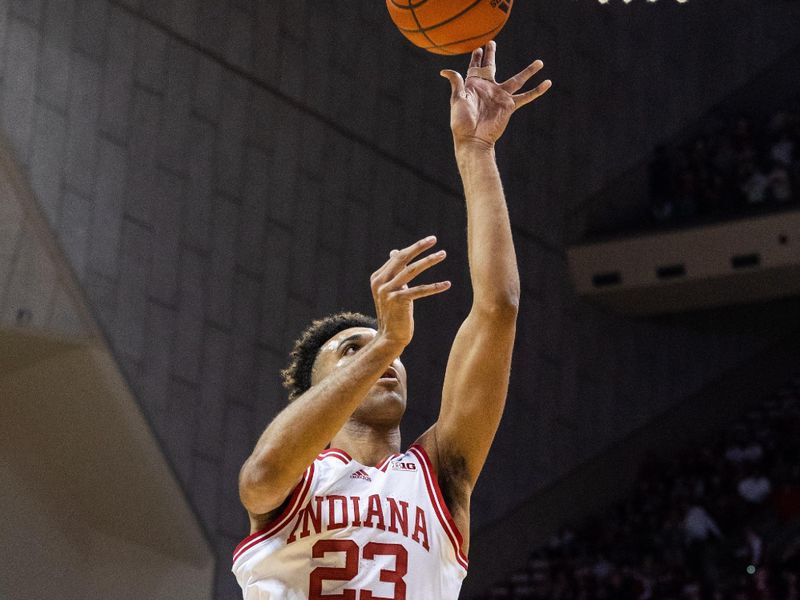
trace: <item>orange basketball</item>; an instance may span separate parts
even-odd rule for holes
[[[494,38],[506,23],[513,4],[513,0],[385,0],[391,17],[398,29],[414,44],[433,53],[451,55],[468,53]]]

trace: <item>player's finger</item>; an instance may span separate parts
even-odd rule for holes
[[[385,262],[372,273],[370,277],[370,284],[374,292],[381,285],[390,280],[403,265],[397,266],[396,261],[394,257],[399,253],[399,250],[394,249],[390,251],[389,259]]]
[[[412,260],[417,256],[433,246],[437,241],[435,236],[428,236],[401,250],[392,250],[390,253],[390,258],[377,270],[372,274],[371,281],[375,283],[381,283],[390,280]]]
[[[446,259],[446,253],[443,249],[408,265],[398,273],[395,276],[388,284],[392,288],[398,288],[403,285],[407,284],[420,274]]]
[[[524,84],[536,73],[544,66],[542,60],[536,60],[522,71],[499,85],[507,92],[513,94],[523,87]]]
[[[475,49],[472,53],[470,62],[469,67],[480,67],[482,59],[483,53],[483,48],[480,47]]]
[[[436,244],[437,240],[435,236],[432,235],[419,240],[413,244],[402,249],[391,258],[398,262],[402,262],[403,267],[406,265],[412,260]]]
[[[390,264],[394,262],[393,259],[395,255],[400,251],[396,249],[392,249],[389,254],[389,258],[379,267],[375,271],[372,275],[373,279],[382,273]]]
[[[455,71],[451,70],[444,70],[439,73],[444,78],[448,79],[451,85],[451,103],[464,96],[465,94],[465,88],[464,81],[461,75]]]
[[[401,295],[412,300],[416,300],[425,297],[441,293],[448,290],[451,286],[451,282],[449,281],[436,282],[438,283],[427,284],[411,287],[405,290],[395,292],[397,295]]]
[[[496,68],[495,58],[496,52],[496,43],[492,40],[486,44],[484,49],[482,62],[480,66],[485,67]]]
[[[551,80],[545,80],[534,89],[524,93],[512,96],[515,104],[515,109],[525,105],[539,97],[549,90],[552,84]]]

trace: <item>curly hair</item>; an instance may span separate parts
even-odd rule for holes
[[[339,332],[354,327],[369,327],[377,330],[377,322],[375,318],[356,312],[341,312],[314,321],[304,330],[296,341],[290,355],[290,363],[281,372],[283,386],[289,391],[289,402],[293,401],[311,387],[311,378],[313,366],[319,351],[323,344]]]

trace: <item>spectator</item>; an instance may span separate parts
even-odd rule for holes
[[[788,519],[795,519],[793,495],[800,483],[800,378],[791,386],[746,415],[723,439],[694,448],[679,457],[660,459],[650,454],[643,463],[630,496],[604,515],[576,528],[562,527],[549,543],[532,554],[526,570],[493,587],[484,600],[503,598],[509,600],[687,600],[799,600],[797,575],[800,571],[800,526],[792,534]]]
[[[698,504],[694,504],[687,508],[683,524],[686,539],[687,543],[704,542],[709,539],[712,535],[718,538],[722,536],[715,522],[702,505]]]
[[[754,465],[747,469],[746,476],[740,480],[737,486],[737,490],[740,497],[750,504],[761,504],[768,498],[772,490],[770,481],[764,473]]]
[[[742,453],[743,460],[752,463],[758,463],[762,460],[764,453],[763,447],[756,439],[752,439],[744,445]]]
[[[797,200],[800,192],[800,113],[796,110],[780,110],[768,119],[755,119],[741,115],[727,125],[720,118],[713,121],[711,126],[680,147],[672,150],[664,145],[656,146],[648,166],[650,214],[656,224],[688,222],[696,215],[723,215],[742,207],[754,208],[784,205]]]
[[[778,139],[773,144],[770,149],[770,158],[780,164],[787,167],[793,162],[795,153],[795,145],[794,141],[790,136],[788,131],[782,131]]]
[[[768,176],[768,191],[767,196],[770,201],[781,203],[786,203],[792,200],[792,188],[789,173],[785,165],[775,159],[772,164],[772,168]]]
[[[769,180],[765,171],[761,165],[756,166],[752,163],[748,162],[743,164],[741,179],[741,190],[748,204],[754,205],[763,203],[767,198],[767,191],[769,184]]]
[[[762,564],[763,554],[763,539],[755,530],[752,526],[747,525],[742,533],[739,541],[736,547],[733,551],[733,556],[736,561],[736,568],[741,572],[745,572],[749,568],[757,567]]]
[[[724,456],[726,460],[734,464],[740,464],[746,460],[745,453],[745,443],[746,445],[744,430],[738,429],[728,436],[730,439],[728,444],[725,449]]]

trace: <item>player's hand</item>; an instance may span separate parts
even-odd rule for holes
[[[437,239],[431,236],[400,250],[392,250],[388,261],[372,274],[370,281],[378,323],[378,336],[404,347],[411,341],[414,332],[413,309],[414,300],[446,291],[450,286],[450,282],[446,281],[409,287],[409,283],[420,274],[444,260],[446,256],[445,250],[441,250],[414,261],[419,255],[433,247]]]
[[[527,81],[543,67],[542,60],[537,60],[516,75],[502,83],[496,83],[495,78],[496,67],[495,63],[496,43],[492,40],[486,46],[473,51],[465,82],[461,75],[455,71],[443,70],[440,74],[451,82],[451,127],[456,143],[474,141],[492,145],[497,141],[504,131],[513,112],[544,94],[552,85],[550,80],[545,80],[532,90],[517,94]]]

